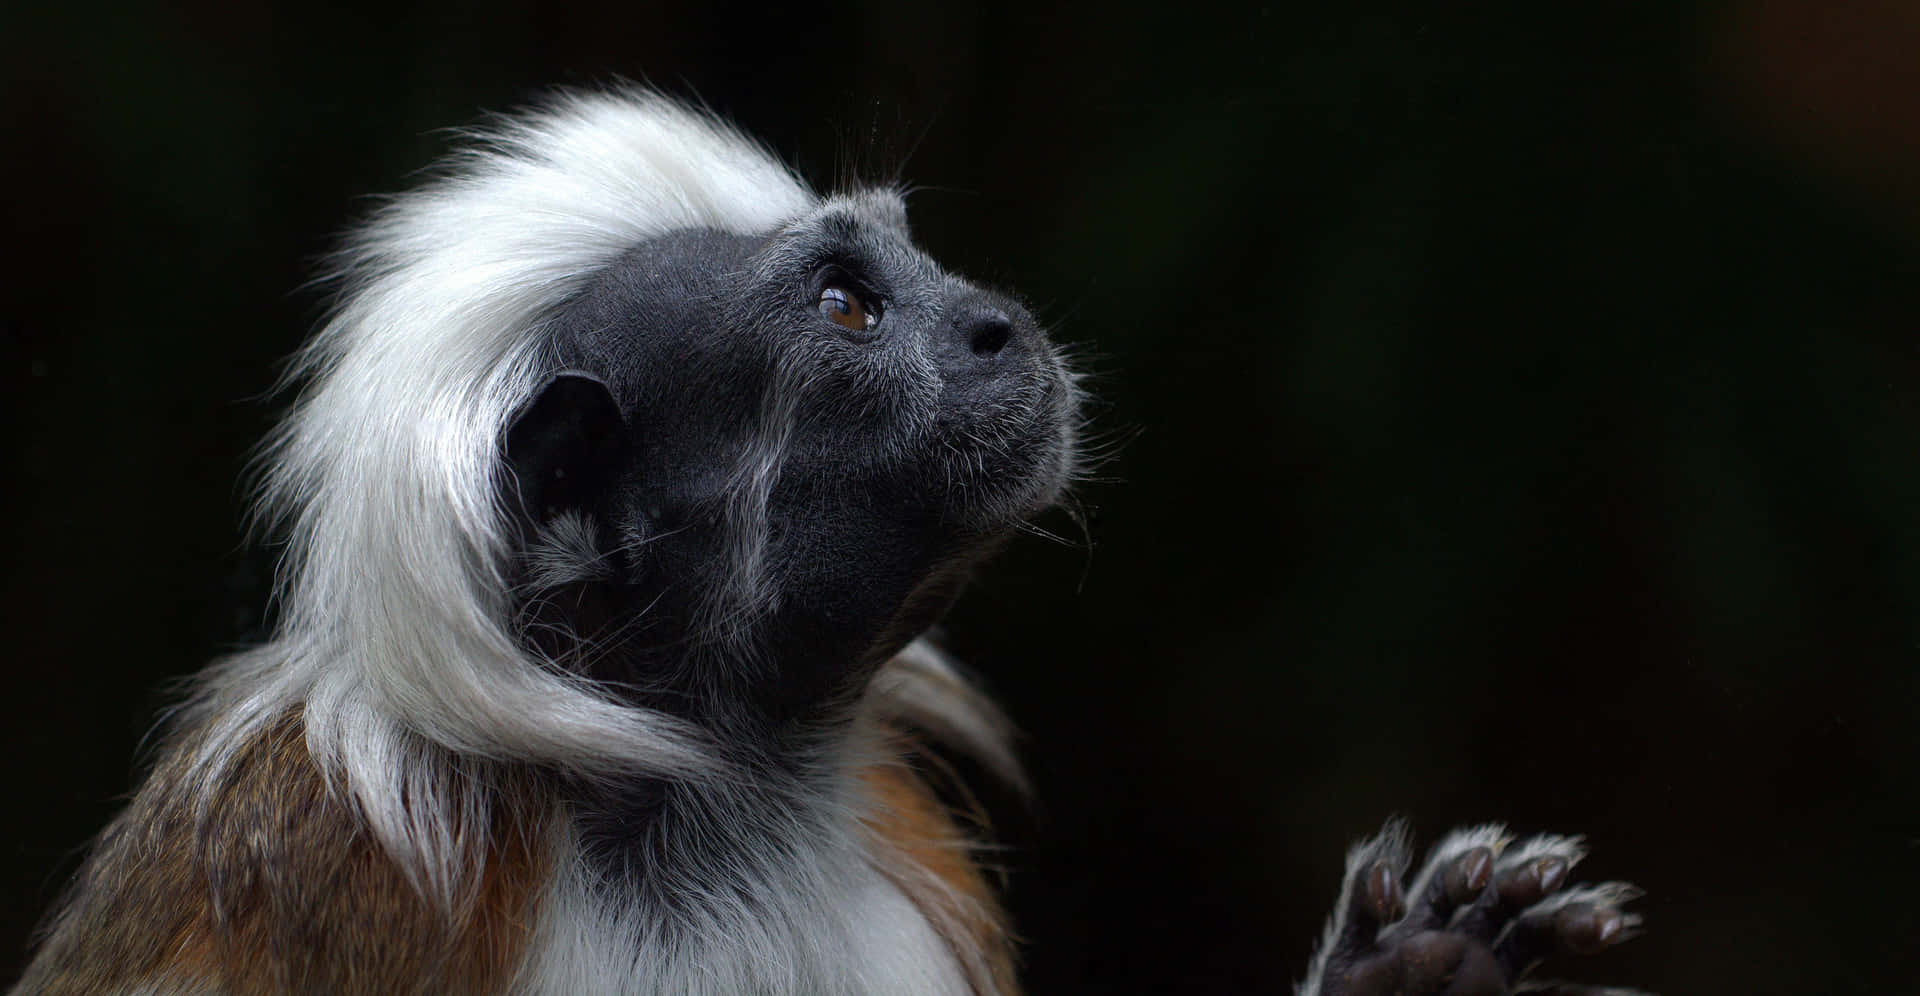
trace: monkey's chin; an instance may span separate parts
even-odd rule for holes
[[[1016,489],[1012,503],[1016,517],[1023,520],[1042,513],[1061,503],[1066,496],[1076,475],[1078,444],[1076,435],[1070,426],[1062,424],[1040,454],[1035,470],[1026,477],[1024,487]]]
[[[1023,523],[1057,505],[1066,494],[1067,478],[1059,461],[1050,459],[1042,469],[1010,479],[1000,477],[991,488],[960,485],[950,490],[941,518],[950,537],[964,547],[986,542],[1019,529]]]
[[[1063,373],[1046,380],[1045,403],[1039,409],[1030,431],[1046,441],[1036,470],[1030,477],[1029,498],[1022,513],[1023,518],[1041,513],[1061,502],[1078,473],[1079,455],[1080,394],[1069,377]]]
[[[1049,452],[1050,459],[1047,464],[1045,472],[1037,477],[1033,506],[1026,514],[1033,515],[1059,504],[1066,496],[1076,472],[1077,460],[1077,441],[1071,430],[1062,430],[1061,435]]]

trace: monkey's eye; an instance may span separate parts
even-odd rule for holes
[[[877,310],[869,307],[856,292],[839,285],[828,285],[821,292],[817,305],[821,314],[830,321],[848,330],[864,333],[872,329],[877,321]]]

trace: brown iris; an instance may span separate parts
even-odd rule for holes
[[[829,320],[842,327],[855,332],[865,332],[871,329],[877,318],[864,304],[859,295],[844,287],[830,284],[822,290],[818,302],[819,312]]]

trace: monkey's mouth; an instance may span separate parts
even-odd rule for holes
[[[1055,362],[1037,371],[1015,391],[1018,400],[1005,406],[1005,417],[957,424],[944,433],[940,449],[945,463],[945,516],[984,529],[1004,528],[1053,506],[1063,498],[1075,475],[1078,458],[1079,392],[1073,381]]]

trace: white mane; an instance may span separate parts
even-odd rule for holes
[[[486,834],[485,794],[469,790],[491,761],[532,762],[580,774],[712,778],[724,764],[696,729],[666,714],[617,702],[586,682],[534,659],[509,628],[506,520],[496,501],[502,435],[509,418],[553,370],[542,323],[595,272],[643,240],[685,228],[768,233],[819,205],[820,199],[768,152],[715,118],[644,91],[626,90],[558,98],[542,109],[472,134],[441,176],[393,200],[351,237],[334,270],[342,288],[339,309],[295,360],[288,379],[303,385],[291,413],[265,448],[258,516],[287,537],[279,584],[283,613],[272,641],[216,665],[188,714],[205,722],[195,770],[212,786],[241,745],[297,708],[312,755],[335,787],[344,790],[425,894],[457,909],[471,892],[474,851]],[[930,650],[917,645],[874,691],[881,711],[915,718],[1013,772],[998,715]]]

